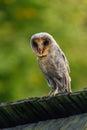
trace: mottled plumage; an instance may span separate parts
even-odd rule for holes
[[[71,80],[69,74],[70,71],[68,62],[63,52],[60,48],[59,46],[51,35],[47,33],[43,32],[42,33],[38,33],[33,35],[31,38],[31,45],[33,50],[38,58],[38,62],[41,69],[44,75],[48,82],[48,84],[51,88],[51,92],[48,94],[51,96],[55,95],[59,93],[66,92],[71,92],[71,82],[70,84]]]

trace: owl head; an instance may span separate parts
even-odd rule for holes
[[[32,36],[30,41],[31,43],[32,48],[35,53],[38,57],[42,57],[47,55],[49,51],[51,46],[52,46],[52,43],[54,43],[54,39],[53,38],[50,34],[43,32],[41,33],[37,33]]]

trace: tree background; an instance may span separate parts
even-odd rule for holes
[[[70,74],[72,79],[72,90],[75,91],[81,90],[86,87],[87,87],[87,0],[63,0],[59,1],[57,0],[53,0],[48,1],[46,0],[25,0],[27,1],[21,0],[0,0],[0,102],[5,101],[9,101],[21,99],[31,97],[41,96],[45,95],[49,92],[50,88],[48,86],[46,81],[37,64],[36,56],[34,55],[30,46],[30,39],[31,35],[38,32],[42,32],[44,31],[49,33],[52,34],[66,55],[68,59],[70,64],[71,72]]]

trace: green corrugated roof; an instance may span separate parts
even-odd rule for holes
[[[83,90],[85,91],[81,91],[70,94],[61,94],[57,96],[48,98],[34,98],[26,99],[9,103],[2,103],[0,106],[0,128],[14,127],[15,126],[24,124],[35,123],[39,121],[44,121],[54,119],[56,119],[68,117],[74,115],[80,114],[87,113],[87,90]]]

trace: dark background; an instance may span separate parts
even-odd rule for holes
[[[47,83],[40,70],[37,64],[37,60],[36,57],[32,51],[29,40],[30,40],[31,35],[38,32],[42,32],[44,31],[49,33],[52,34],[66,55],[68,60],[69,60],[71,71],[70,76],[71,74],[72,82],[72,90],[75,91],[81,90],[86,87],[87,87],[87,2],[86,0],[80,1],[82,0],[60,0],[62,1],[54,0],[49,0],[51,1],[43,0],[0,0],[0,102],[5,101],[9,101],[21,99],[31,97],[41,96],[45,95],[49,92],[50,88],[48,87]]]

